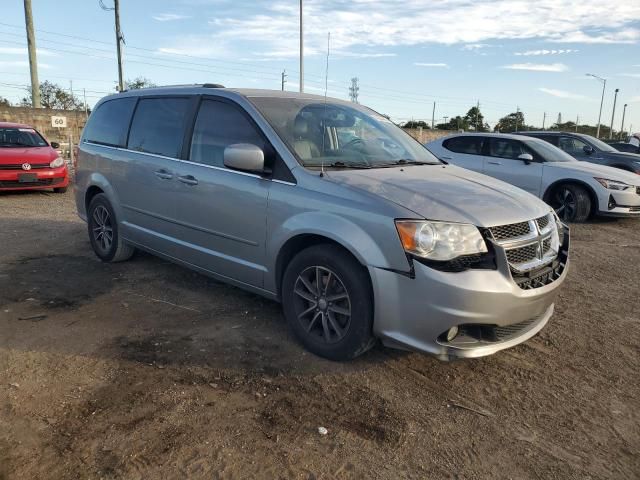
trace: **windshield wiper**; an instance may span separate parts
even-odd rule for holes
[[[405,165],[439,165],[439,163],[431,162],[426,162],[408,159],[401,159],[390,162],[375,164],[378,166],[384,166]]]
[[[373,167],[365,163],[347,163],[340,161],[336,161],[328,164],[324,164],[324,167],[336,168],[340,168],[369,169]],[[319,167],[322,165],[313,165]]]

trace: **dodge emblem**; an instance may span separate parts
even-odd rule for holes
[[[21,167],[23,170],[27,171],[31,170],[32,167],[31,166],[29,163],[23,163]]]

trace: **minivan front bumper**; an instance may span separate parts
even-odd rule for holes
[[[369,268],[373,285],[375,300],[374,332],[387,346],[429,353],[442,360],[448,360],[486,356],[521,343],[532,337],[544,327],[552,315],[558,289],[565,279],[568,271],[569,231],[565,229],[564,240],[559,257],[559,266],[555,271],[556,279],[550,283],[536,288],[524,289],[517,285],[512,276],[503,249],[495,247],[497,270],[472,269],[453,273],[439,271],[414,261],[414,274],[409,276],[373,267]],[[445,334],[453,327],[458,327],[458,335],[449,342]]]

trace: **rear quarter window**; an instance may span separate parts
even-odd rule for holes
[[[445,140],[443,143],[444,148],[456,153],[470,154],[475,155],[480,155],[482,151],[482,137],[470,136],[468,137],[456,137]]]
[[[133,97],[110,100],[103,103],[92,113],[86,126],[84,132],[84,138],[88,141],[99,144],[120,147],[125,147],[127,132],[136,100],[137,99]]]

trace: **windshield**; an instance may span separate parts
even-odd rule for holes
[[[321,166],[339,168],[372,168],[416,164],[441,164],[441,162],[419,143],[386,118],[362,106],[344,104],[329,100],[325,102],[307,98],[250,97],[250,99],[296,156],[303,166],[313,168]]]
[[[584,139],[586,140],[592,144],[595,148],[601,151],[608,152],[616,152],[617,150],[604,142],[594,137],[588,136]]]
[[[6,148],[17,147],[41,147],[49,145],[33,128],[17,128],[13,127],[9,128],[4,127],[0,127],[0,147]]]
[[[543,158],[545,162],[577,162],[578,160],[559,148],[543,140],[528,139],[524,142],[539,155]]]

